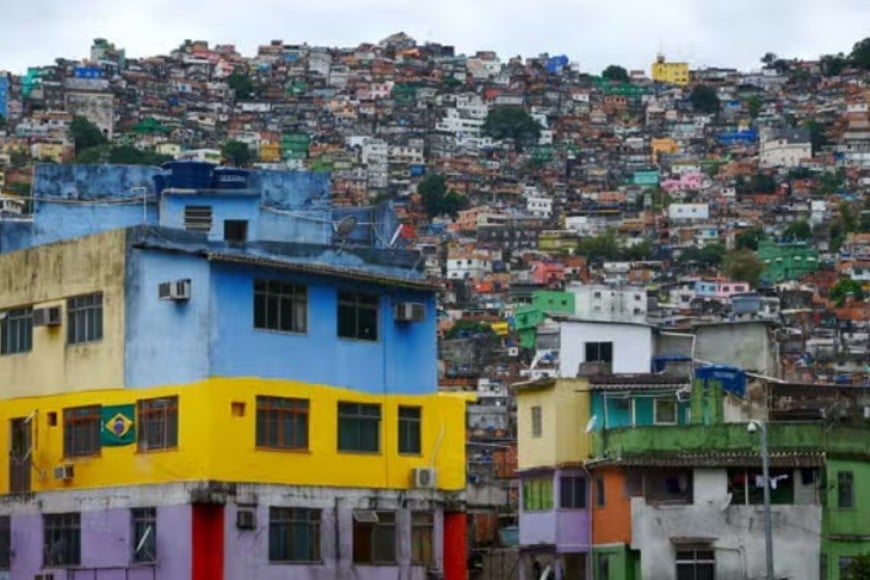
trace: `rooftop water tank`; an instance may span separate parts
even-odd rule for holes
[[[192,161],[175,161],[164,163],[161,167],[170,173],[166,176],[166,187],[177,189],[210,189],[212,186],[212,175],[214,171],[214,165],[206,162]]]

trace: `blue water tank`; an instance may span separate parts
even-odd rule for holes
[[[232,168],[216,168],[213,173],[212,188],[220,190],[242,190],[248,188],[248,181],[249,173],[247,170]]]
[[[210,189],[212,186],[214,167],[211,163],[195,161],[173,161],[162,164],[162,168],[170,172],[166,177],[166,186],[170,188],[181,189]]]
[[[165,189],[166,185],[166,179],[164,175],[157,174],[153,178],[156,193],[159,194]]]

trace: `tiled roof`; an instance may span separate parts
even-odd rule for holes
[[[599,466],[654,467],[761,467],[761,457],[759,453],[750,451],[714,451],[707,453],[647,454],[628,457],[608,458],[597,459],[590,462],[590,467]],[[789,468],[820,467],[824,465],[825,459],[825,452],[807,451],[776,451],[769,454],[770,466],[776,468]]]

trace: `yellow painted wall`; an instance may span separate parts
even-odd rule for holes
[[[589,393],[576,391],[588,388],[586,379],[558,379],[553,386],[538,388],[528,388],[519,390],[517,394],[518,460],[518,470],[578,462],[588,459],[589,453],[588,435],[584,431],[589,418]],[[539,438],[532,435],[532,410],[533,406],[540,406],[542,410],[542,434]]]
[[[33,453],[32,487],[34,491],[201,480],[402,489],[411,487],[411,468],[436,466],[438,488],[457,491],[465,488],[465,407],[468,397],[459,394],[403,395],[372,395],[338,388],[281,380],[222,378],[185,385],[137,389],[119,389],[7,400],[0,407],[0,450],[6,466],[0,470],[0,493],[9,493],[9,419],[31,415],[35,445]],[[63,409],[74,406],[132,404],[138,399],[178,395],[179,399],[179,444],[176,450],[139,453],[135,444],[118,447],[103,447],[99,456],[63,460]],[[256,395],[300,397],[310,399],[309,451],[267,451],[255,449]],[[337,453],[337,402],[381,403],[381,454]],[[399,404],[422,406],[422,454],[416,457],[397,454],[397,417]],[[75,477],[67,483],[53,479],[53,467],[65,462],[74,463]],[[232,416],[231,402],[245,403],[245,414],[241,417]],[[48,426],[48,412],[57,412],[57,426]]]
[[[671,138],[653,138],[651,141],[651,149],[654,161],[657,161],[659,154],[675,154],[679,152],[679,145],[677,141]]]
[[[115,230],[101,234],[0,255],[0,310],[31,305],[39,307],[60,305],[66,321],[66,298],[98,291],[103,291],[103,338],[99,341],[69,346],[66,342],[66,324],[56,327],[35,327],[33,331],[33,347],[31,352],[0,356],[0,398],[106,388],[124,384],[124,279],[125,273],[124,230]]]
[[[281,154],[280,145],[276,143],[264,143],[260,149],[260,160],[266,162],[276,162],[281,160]]]
[[[681,85],[687,85],[689,81],[689,67],[688,63],[667,62],[655,61],[652,66],[652,79],[657,82]]]

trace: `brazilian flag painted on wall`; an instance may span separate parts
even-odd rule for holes
[[[136,439],[135,418],[135,404],[127,404],[129,405],[102,406],[101,446],[121,446],[135,443]]]

